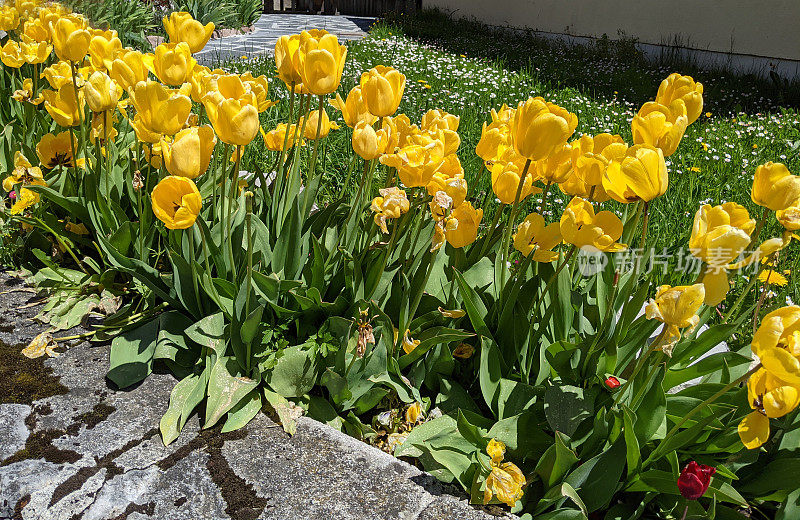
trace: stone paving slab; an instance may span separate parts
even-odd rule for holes
[[[312,419],[300,418],[295,436],[288,436],[263,413],[242,430],[221,435],[218,428],[201,431],[197,417],[191,418],[183,434],[171,446],[163,447],[157,428],[176,380],[169,374],[156,373],[131,390],[119,391],[104,377],[108,367],[108,347],[83,343],[44,363],[67,392],[27,403],[0,403],[0,519],[49,520],[209,520],[220,519],[247,520],[350,520],[424,520],[432,519],[487,520],[494,517],[469,505],[459,490],[443,484],[422,471]],[[0,342],[20,348],[43,328],[31,320],[37,308],[20,308],[31,301],[31,293],[13,292],[0,295]],[[0,277],[0,293],[10,280]]]
[[[209,41],[204,50],[194,56],[202,65],[213,66],[231,59],[239,59],[243,56],[252,57],[262,55],[273,55],[276,42],[280,36],[299,33],[303,30],[316,29],[323,29],[338,36],[340,40],[349,40],[362,38],[370,25],[374,22],[374,18],[339,15],[333,16],[286,13],[263,14],[254,25],[254,30],[247,34],[224,37]]]

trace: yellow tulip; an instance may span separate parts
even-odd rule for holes
[[[153,56],[148,54],[143,54],[139,51],[128,49],[122,49],[112,61],[109,68],[109,74],[111,78],[125,90],[135,87],[138,82],[147,80],[149,71],[153,66]]]
[[[517,152],[524,157],[533,161],[537,161],[543,159],[564,145],[577,126],[577,116],[554,104],[546,102],[542,97],[536,97],[519,103],[515,113],[511,134],[512,142]]]
[[[762,367],[751,376],[747,383],[749,404],[753,409],[761,411],[767,418],[780,418],[792,411],[800,404],[800,388],[784,381],[770,373],[767,369]]]
[[[768,162],[757,167],[752,186],[751,197],[754,203],[774,211],[785,210],[800,198],[800,176],[792,175],[784,164]]]
[[[446,156],[442,164],[437,171],[436,175],[440,174],[447,178],[464,177],[464,170],[457,155],[453,154]]]
[[[122,43],[115,31],[100,32],[92,36],[88,50],[93,68],[100,71],[106,71],[110,70],[113,60],[122,49]]]
[[[78,97],[72,84],[65,84],[56,91],[49,90],[45,90],[41,93],[45,101],[45,107],[47,111],[57,124],[63,127],[69,127],[79,125],[82,119],[82,114],[84,103],[84,95],[82,90],[78,91]]]
[[[302,47],[299,56],[299,70],[303,86],[310,93],[316,95],[326,95],[335,91],[339,87],[347,53],[346,47],[339,44],[337,37],[322,30],[302,31],[300,38]]]
[[[187,229],[193,225],[200,212],[202,205],[202,198],[194,182],[189,178],[170,175],[161,180],[154,189],[151,196],[153,211],[156,217],[164,223],[168,229]]]
[[[92,74],[84,86],[84,90],[86,102],[90,109],[96,113],[103,112],[115,109],[122,94],[122,90],[107,74],[98,71]]]
[[[53,133],[44,134],[35,148],[39,159],[42,166],[48,169],[53,169],[58,166],[65,167],[73,167],[74,163],[72,151],[73,149],[77,150],[77,140],[71,138],[70,132],[64,131],[54,135]]]
[[[266,133],[263,129],[260,129],[265,145],[269,150],[276,151],[283,151],[284,141],[286,141],[287,150],[293,148],[295,144],[296,136],[299,131],[296,124],[288,125],[285,123],[279,123],[276,128]],[[306,145],[300,136],[300,146]],[[287,140],[286,136],[287,130],[289,134]]]
[[[375,116],[379,117],[392,116],[397,110],[401,101],[405,86],[406,77],[392,67],[380,65],[362,74],[360,84],[364,101],[369,112]]]
[[[143,122],[142,118],[138,113],[134,118],[129,121],[134,130],[137,140],[143,143],[155,144],[160,142],[161,134],[152,130]]]
[[[92,118],[91,127],[91,131],[89,135],[90,142],[94,143],[98,139],[103,143],[107,141],[111,142],[117,137],[118,133],[114,126],[117,120],[115,111],[110,113],[105,112],[103,113],[94,113]],[[105,129],[107,125],[109,129]]]
[[[585,135],[569,144],[572,155],[571,160],[572,166],[579,178],[586,184],[590,186],[595,186],[601,183],[606,170],[612,160],[623,157],[628,147],[620,136],[603,133],[593,136]]]
[[[280,36],[276,42],[275,51],[275,60],[279,78],[290,88],[293,84],[296,88],[303,83],[300,73],[301,35],[295,34],[290,36],[286,35]]]
[[[12,68],[19,68],[26,63],[25,57],[19,44],[13,40],[9,40],[0,49],[0,61],[6,66]]]
[[[681,338],[681,329],[685,327],[690,334],[700,321],[697,312],[705,300],[705,287],[701,282],[690,286],[678,286],[674,287],[667,285],[660,286],[657,290],[655,297],[645,306],[645,312],[647,319],[654,319],[666,325],[653,348],[660,349],[670,357],[674,346]]]
[[[557,221],[546,225],[543,216],[537,213],[532,213],[527,216],[523,222],[518,225],[514,238],[514,245],[515,249],[527,257],[533,252],[533,260],[539,262],[551,262],[555,260],[559,257],[559,253],[552,250],[563,241],[560,230],[560,225]]]
[[[196,60],[192,56],[188,43],[183,42],[177,43],[163,43],[157,46],[154,53],[153,66],[152,72],[165,84],[171,86],[179,86],[189,81],[192,75],[192,71],[196,64]]]
[[[53,46],[58,59],[77,63],[81,62],[86,55],[88,51],[91,40],[91,33],[86,29],[87,25],[84,19],[75,15],[68,15],[60,18],[51,25],[51,31]]]
[[[656,98],[656,103],[668,106],[678,99],[683,101],[687,110],[688,124],[692,124],[702,113],[703,107],[703,85],[699,82],[695,82],[693,78],[689,76],[685,76],[677,73],[672,73],[664,80],[660,84]]]
[[[644,144],[656,147],[661,149],[665,158],[671,155],[676,151],[689,123],[685,104],[679,98],[667,106],[654,102],[646,102],[634,117],[632,122],[633,144]]]
[[[387,219],[397,219],[409,210],[410,205],[405,191],[395,187],[384,188],[379,190],[380,195],[372,200],[371,206],[371,210],[375,213],[374,220],[383,233],[389,233],[386,223]]]
[[[26,62],[32,64],[40,64],[46,62],[52,51],[52,47],[47,41],[38,42],[30,39],[26,36],[23,36],[20,45],[20,49]]]
[[[0,6],[0,30],[8,32],[16,30],[20,22],[19,12],[12,6],[8,5]]]
[[[531,164],[531,171],[535,177],[546,183],[554,183],[559,184],[565,182],[569,178],[572,173],[572,146],[565,145],[561,148],[556,150],[547,157]],[[588,191],[586,195],[588,198]]]
[[[33,98],[34,93],[33,90],[33,82],[31,78],[25,78],[23,81],[23,85],[21,89],[15,90],[12,95],[12,98],[19,102],[28,102],[37,105],[42,103],[44,99],[41,94],[35,98]]]
[[[524,168],[513,162],[505,163],[498,162],[493,165],[491,172],[492,189],[495,194],[502,204],[512,204],[516,201],[517,192],[521,183],[522,185],[518,201],[522,201],[531,194],[541,192],[541,189],[533,186],[533,176],[530,167],[523,181],[522,174]]]
[[[138,83],[130,92],[132,102],[137,111],[135,120],[149,132],[167,135],[173,135],[180,131],[188,120],[192,105],[189,97],[179,91],[171,91],[158,82],[147,80]]]
[[[362,121],[371,126],[378,118],[369,112],[363,98],[361,87],[355,86],[348,94],[345,102],[337,92],[335,100],[330,100],[330,104],[341,112],[343,118],[347,126],[353,128]]]
[[[326,137],[332,129],[334,130],[339,128],[338,124],[330,120],[327,114],[323,109],[322,114],[322,121],[319,120],[319,110],[314,110],[309,113],[304,132],[304,136],[306,139],[313,140]],[[318,125],[320,130],[318,135],[317,133]]]
[[[216,133],[223,142],[232,145],[243,146],[249,144],[258,133],[260,128],[257,108],[251,104],[244,104],[238,99],[226,98],[215,104],[207,95],[204,103],[210,120]]]
[[[463,174],[457,174],[451,177],[440,171],[436,172],[429,183],[426,188],[429,194],[432,196],[439,192],[444,192],[452,200],[451,207],[455,208],[459,206],[465,201],[467,194],[468,186]]]
[[[276,104],[277,104],[277,101],[273,101],[268,98],[268,82],[265,75],[261,75],[257,77],[253,77],[251,73],[247,72],[240,77],[243,83],[256,98],[256,106],[260,114]]]
[[[770,430],[769,423],[769,419],[764,415],[758,411],[754,411],[749,414],[742,420],[738,426],[738,432],[740,439],[746,448],[751,449],[757,448],[764,444],[768,439]]]
[[[415,135],[411,143],[400,149],[395,154],[384,154],[379,159],[382,164],[398,169],[398,175],[403,184],[409,188],[425,186],[429,183],[434,174],[444,161],[444,146],[442,142],[424,135]]]
[[[23,35],[35,42],[43,42],[50,43],[51,39],[51,33],[50,35],[49,25],[46,24],[41,20],[37,18],[35,19],[30,19],[25,22],[23,26]],[[0,29],[2,29],[2,22],[0,22]],[[0,17],[2,17],[1,13]]]
[[[461,248],[470,244],[476,240],[478,231],[483,215],[483,209],[474,209],[471,202],[467,201],[455,208],[450,215],[445,232],[446,240],[452,247]]]
[[[506,449],[505,444],[492,438],[487,445],[486,452],[491,457],[490,468],[490,473],[486,479],[486,487],[484,491],[483,503],[487,504],[496,496],[498,500],[512,507],[523,497],[523,488],[526,484],[526,480],[520,469],[511,462],[503,462]]]
[[[198,53],[204,48],[214,32],[215,27],[214,23],[209,22],[205,26],[194,19],[190,13],[186,12],[174,12],[168,17],[163,17],[163,25],[171,43],[185,42],[189,47],[191,53]]]
[[[487,125],[484,123],[481,136],[475,150],[477,155],[483,159],[487,168],[491,171],[492,166],[499,158],[505,154],[508,149],[512,149],[511,129],[509,125],[505,123],[494,123]]]
[[[362,158],[366,160],[371,160],[376,159],[389,152],[393,151],[394,145],[396,145],[397,133],[396,127],[391,119],[387,118],[383,122],[382,127],[376,131],[372,126],[365,121],[358,122],[353,130],[352,139],[352,145],[355,152]]]
[[[668,175],[664,157],[660,149],[647,145],[636,145],[626,150],[624,157],[610,162],[605,170],[602,178],[603,188],[610,197],[619,202],[628,203],[641,200],[647,202],[664,194],[668,186]]]
[[[798,347],[798,337],[800,329],[800,306],[787,306],[768,313],[763,319],[752,340],[752,352],[759,357],[764,368],[771,375],[789,384],[796,386],[800,385],[800,353]]]
[[[623,227],[621,220],[613,213],[609,211],[602,211],[596,214],[591,203],[579,197],[575,197],[569,203],[560,220],[560,230],[565,242],[580,248],[589,247],[606,252],[616,252],[626,249],[627,245],[617,242],[622,235]]]
[[[171,175],[193,179],[207,171],[216,142],[216,138],[212,129],[208,124],[200,127],[192,127],[182,130],[175,135],[174,139],[170,143],[162,139],[161,146],[164,166]]]
[[[786,230],[795,231],[800,229],[800,198],[784,209],[776,211],[776,217],[779,222]]]
[[[52,89],[57,90],[66,85],[72,85],[73,81],[70,63],[63,61],[59,61],[48,67],[43,70],[40,77],[46,79]],[[77,84],[79,88],[83,86],[84,80],[80,74],[76,76]]]

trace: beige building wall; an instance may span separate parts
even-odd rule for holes
[[[423,0],[423,5],[454,12],[455,17],[473,17],[490,24],[529,28],[541,31],[585,37],[600,37],[604,34],[613,39],[619,38],[620,30],[624,35],[649,44],[674,44],[693,49],[788,60],[800,60],[800,0]]]

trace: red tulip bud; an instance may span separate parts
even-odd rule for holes
[[[619,380],[615,377],[613,376],[609,376],[605,381],[605,385],[610,389],[614,389],[618,388],[621,384]]]
[[[712,475],[716,473],[716,468],[699,464],[694,461],[690,461],[681,473],[677,481],[677,485],[682,496],[689,500],[696,500],[702,496],[709,487]]]

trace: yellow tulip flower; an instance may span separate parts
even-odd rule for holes
[[[633,144],[647,144],[661,149],[665,158],[671,155],[676,151],[689,123],[684,102],[679,99],[667,106],[654,102],[646,102],[634,117],[632,122]]]
[[[158,169],[162,168],[163,164],[162,141],[158,141],[150,144],[150,146],[144,146],[143,149],[146,161],[150,164],[152,168]],[[168,136],[165,140],[169,140]]]
[[[208,124],[200,127],[192,127],[182,130],[175,135],[174,139],[170,143],[162,139],[161,146],[164,165],[169,173],[173,175],[193,179],[204,173],[208,168],[217,141],[212,128]]]
[[[539,179],[548,184],[552,183],[559,184],[565,182],[573,172],[572,163],[572,147],[569,145],[564,145],[563,147],[554,151],[547,157],[539,161],[532,163],[530,167],[534,177]],[[589,196],[587,191],[586,196]]]
[[[6,67],[13,68],[19,68],[26,63],[25,57],[19,44],[13,40],[9,40],[0,49],[0,60]]]
[[[589,247],[606,252],[616,252],[626,249],[627,245],[617,242],[622,235],[623,225],[619,217],[609,211],[602,211],[596,214],[591,202],[575,196],[569,203],[560,220],[560,230],[565,242],[572,244],[580,248]]]
[[[94,113],[92,118],[91,127],[91,131],[89,134],[89,140],[93,143],[98,139],[104,143],[107,141],[112,142],[117,137],[118,133],[114,126],[117,120],[116,116],[116,112],[111,112],[110,116],[107,112],[105,113]],[[106,130],[106,123],[108,123],[108,130]]]
[[[219,138],[225,143],[233,145],[242,146],[249,144],[258,133],[260,128],[257,109],[254,105],[243,103],[238,99],[226,98],[215,104],[212,98],[206,96],[204,104],[209,118]]]
[[[192,105],[189,97],[177,91],[171,91],[158,82],[147,80],[138,83],[130,92],[132,102],[137,111],[136,117],[134,121],[143,126],[148,132],[166,135],[173,135],[180,131],[188,120]]]
[[[790,384],[773,375],[766,369],[762,367],[752,375],[747,382],[748,400],[752,409],[761,411],[767,418],[780,418],[792,411],[800,404],[800,389],[795,385]]]
[[[380,195],[372,200],[371,206],[371,210],[375,213],[374,220],[383,233],[389,233],[386,223],[387,219],[397,219],[409,210],[410,205],[405,191],[395,187],[384,188],[379,190]]]
[[[20,184],[24,186],[31,185],[35,185],[46,186],[40,167],[33,167],[27,158],[21,152],[17,151],[14,156],[14,168],[9,176],[3,179],[2,186],[6,192],[12,191],[15,185]]]
[[[477,155],[483,159],[486,166],[490,171],[494,163],[510,149],[512,149],[511,129],[509,125],[505,123],[493,123],[489,125],[484,123],[481,136],[475,150]]]
[[[273,101],[268,98],[268,82],[265,75],[261,75],[257,77],[253,77],[251,73],[249,72],[242,74],[241,79],[244,84],[255,96],[256,100],[256,106],[260,114],[269,108],[277,104],[277,101]]]
[[[613,159],[621,158],[628,148],[621,136],[602,133],[594,137],[585,135],[569,144],[572,155],[571,160],[572,166],[579,178],[586,184],[590,186],[596,186],[602,182],[606,169]]]
[[[533,173],[529,167],[523,181],[522,174],[524,167],[520,167],[519,164],[511,162],[506,163],[498,162],[492,166],[491,175],[492,189],[495,194],[502,204],[514,204],[518,190],[522,182],[522,187],[519,197],[520,202],[533,193],[540,193],[541,189],[533,186]]]
[[[746,448],[753,449],[760,447],[768,440],[770,431],[769,420],[766,416],[758,411],[754,411],[747,415],[740,423],[737,428],[740,439]]]
[[[504,503],[512,508],[523,496],[523,488],[526,484],[525,477],[517,466],[510,462],[502,462],[504,457],[506,448],[504,443],[491,439],[485,449],[491,458],[491,470],[489,475],[486,479],[486,486],[484,493],[483,501],[486,505],[496,496],[499,501]]]
[[[32,64],[40,64],[46,62],[52,51],[52,47],[47,41],[39,42],[35,41],[23,35],[22,40],[20,43],[20,50],[26,62]]]
[[[37,18],[35,19],[30,19],[25,22],[23,26],[23,35],[33,41],[50,43],[51,39],[51,33],[50,35],[49,25],[46,24],[41,20]],[[2,29],[2,25],[0,22],[0,29]]]
[[[215,27],[214,23],[209,22],[205,26],[193,18],[191,14],[187,12],[172,12],[169,17],[163,17],[163,25],[171,43],[185,42],[189,47],[191,54],[200,52],[206,45],[210,39],[214,31]]]
[[[406,77],[392,67],[380,65],[362,74],[360,81],[360,85],[364,101],[369,112],[378,117],[392,116],[398,109],[405,87]]]
[[[661,149],[646,145],[635,145],[627,150],[623,157],[610,162],[605,170],[602,178],[603,188],[610,197],[619,202],[628,203],[641,200],[647,202],[664,194],[668,186],[668,175],[664,157]]]
[[[73,81],[70,64],[65,61],[59,61],[48,67],[43,70],[40,77],[46,79],[52,89],[56,90],[60,89],[63,85],[72,85]],[[77,83],[79,88],[83,86],[84,80],[80,74],[76,76]]]
[[[526,257],[533,253],[533,260],[539,262],[551,262],[555,260],[559,257],[559,253],[552,250],[563,241],[560,230],[560,225],[557,221],[546,225],[544,217],[537,213],[532,213],[527,216],[523,222],[518,225],[514,238],[514,248]]]
[[[304,138],[311,140],[327,137],[331,130],[339,129],[339,125],[336,123],[331,121],[324,109],[322,112],[322,120],[320,125],[319,116],[319,110],[313,110],[308,115],[304,132]],[[321,131],[317,134],[318,124]]]
[[[674,72],[661,82],[656,97],[656,103],[667,106],[671,105],[675,100],[679,99],[683,101],[687,110],[688,124],[692,124],[702,113],[703,107],[703,85],[699,82],[695,82],[693,78],[689,76],[685,76]]]
[[[88,50],[93,68],[99,71],[106,71],[110,70],[112,62],[116,56],[122,49],[122,43],[115,31],[100,31],[92,36]]]
[[[777,309],[767,314],[754,334],[751,347],[754,354],[759,357],[764,368],[767,372],[783,381],[793,385],[800,385],[800,331],[800,306],[793,305]]]
[[[454,208],[448,219],[448,221],[445,231],[446,240],[452,247],[459,248],[464,247],[472,243],[476,240],[478,231],[483,215],[483,209],[475,209],[469,201],[467,201]]]
[[[44,99],[41,94],[35,98],[33,98],[34,93],[33,90],[33,82],[31,78],[25,78],[23,81],[23,85],[21,89],[15,90],[12,95],[12,98],[19,102],[28,102],[37,105],[41,104]]]
[[[84,88],[86,103],[93,112],[98,113],[115,109],[122,94],[122,90],[106,73],[97,71],[93,73],[85,83]]]
[[[577,116],[554,104],[546,102],[542,97],[536,97],[518,104],[511,127],[511,136],[514,147],[518,153],[527,159],[534,161],[543,159],[564,145],[577,126]]]
[[[183,42],[177,43],[163,43],[157,46],[154,53],[153,66],[152,72],[165,84],[171,86],[179,86],[189,81],[192,75],[192,71],[196,64],[196,60],[192,56],[188,43]]]
[[[381,128],[376,131],[372,126],[365,121],[358,122],[353,130],[352,139],[352,145],[355,152],[362,158],[366,160],[371,160],[376,159],[387,153],[393,151],[398,136],[396,127],[391,119],[385,118]]]
[[[12,6],[8,5],[0,6],[0,30],[8,32],[16,30],[18,28],[20,21],[19,12]]]
[[[435,175],[441,175],[447,178],[464,177],[464,170],[457,155],[453,154],[446,156],[442,164],[437,171]]]
[[[295,34],[290,36],[286,35],[280,36],[276,42],[275,51],[275,60],[279,79],[280,78],[290,89],[293,84],[296,88],[302,84],[303,80],[300,74],[301,35]]]
[[[713,207],[709,205],[702,206],[695,215],[689,247],[692,254],[706,263],[708,268],[702,279],[705,289],[705,304],[712,306],[719,304],[725,297],[730,287],[725,269],[727,265],[747,248],[751,240],[750,236],[755,228],[756,223],[742,205],[731,202]]]
[[[48,90],[41,92],[45,102],[44,104],[47,111],[57,124],[63,127],[69,127],[79,125],[82,119],[82,113],[84,105],[84,95],[82,90],[78,91],[78,97],[72,84],[65,84],[56,91]]]
[[[64,167],[71,167],[75,166],[72,152],[73,148],[77,151],[77,140],[73,138],[70,144],[71,137],[70,132],[64,131],[57,134],[48,133],[42,137],[36,147],[36,152],[42,166],[48,169],[53,169],[59,166]]]
[[[774,211],[785,210],[800,198],[800,176],[792,175],[784,164],[768,162],[757,167],[752,186],[751,197],[754,203]]]
[[[285,123],[279,123],[275,129],[266,132],[262,129],[260,129],[266,148],[272,151],[283,151],[284,141],[286,141],[287,150],[294,147],[296,139],[299,139],[301,146],[305,145],[305,141],[299,136],[295,135],[300,132],[296,124],[288,125]],[[288,139],[285,137],[288,130]]]
[[[149,70],[153,68],[153,56],[148,54],[143,54],[138,51],[130,49],[122,49],[110,63],[109,72],[110,77],[125,90],[135,87],[140,81],[147,81]]]
[[[452,200],[451,207],[455,208],[459,206],[465,201],[467,194],[468,186],[463,174],[457,174],[451,177],[440,171],[437,171],[426,188],[429,194],[432,196],[439,192],[444,192]]]
[[[339,87],[347,53],[347,49],[344,45],[340,45],[337,37],[322,30],[302,31],[300,36],[301,44],[301,50],[299,54],[299,71],[303,86],[310,93],[316,95],[326,95],[335,91]]]
[[[51,33],[53,45],[56,54],[59,59],[76,63],[81,62],[88,52],[89,47],[91,40],[91,34],[87,29],[87,25],[84,19],[75,15],[67,15],[60,18],[51,25]]]
[[[424,135],[417,135],[412,137],[413,141],[393,154],[384,154],[379,159],[382,164],[398,169],[398,174],[401,181],[407,188],[426,186],[444,161],[444,146],[442,142]]]
[[[157,218],[163,222],[168,229],[187,229],[193,225],[200,212],[202,205],[202,198],[194,182],[189,178],[170,175],[161,180],[154,189],[151,196],[153,212]]]
[[[653,348],[660,349],[670,357],[674,346],[681,338],[681,329],[686,328],[689,333],[693,331],[699,322],[698,311],[705,299],[705,287],[701,282],[690,286],[678,286],[674,287],[667,285],[660,286],[657,290],[655,297],[645,306],[645,314],[648,319],[654,319],[665,324],[664,328]]]
[[[371,126],[378,118],[369,112],[363,98],[361,87],[356,86],[349,92],[345,101],[342,100],[341,95],[337,93],[335,99],[328,101],[332,106],[340,111],[347,127],[353,128],[362,121]]]

